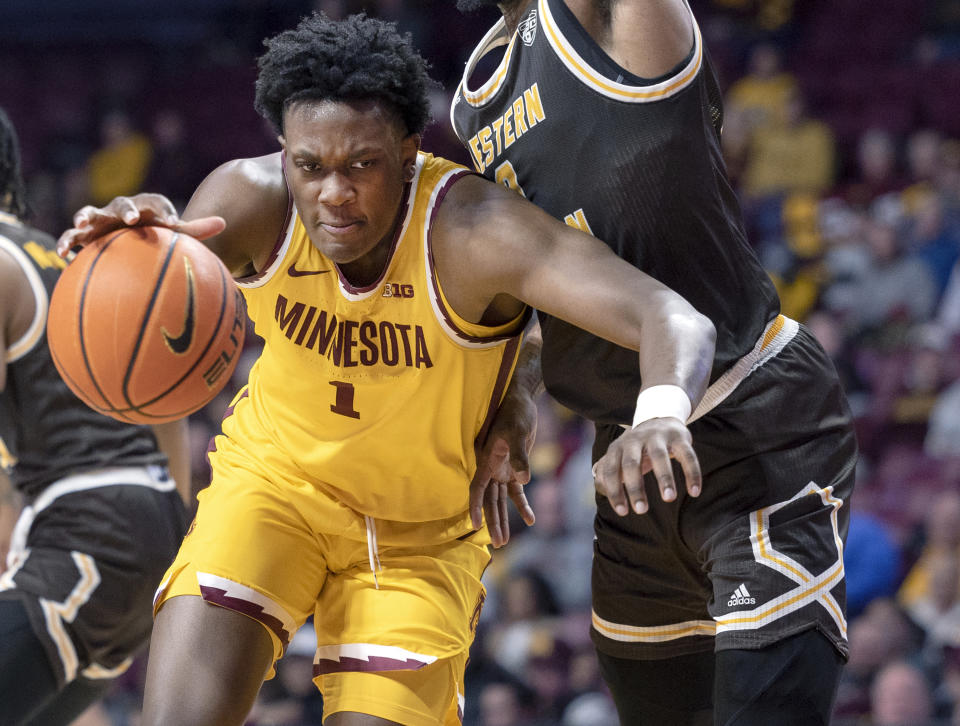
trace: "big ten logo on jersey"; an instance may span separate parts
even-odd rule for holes
[[[406,298],[414,298],[414,289],[412,284],[400,283],[391,283],[389,282],[384,284],[383,297]]]

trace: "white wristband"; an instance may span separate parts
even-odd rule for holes
[[[685,423],[689,417],[692,409],[691,401],[683,388],[675,385],[664,384],[652,386],[641,391],[637,400],[637,404],[633,420],[633,427],[654,418],[674,417]]]

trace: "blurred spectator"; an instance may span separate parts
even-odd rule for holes
[[[935,46],[934,54],[937,59],[960,59],[960,0],[926,0],[922,4],[924,11],[924,30],[928,33],[927,37]]]
[[[785,198],[781,202],[779,198],[766,200],[767,212],[779,211],[779,219],[776,229],[767,230],[761,242],[760,254],[762,263],[776,286],[781,302],[781,312],[794,319],[803,322],[818,302],[824,286],[829,280],[829,271],[824,260],[824,240],[820,228],[818,198],[806,193],[794,193]]]
[[[950,340],[960,334],[960,263],[956,263],[953,268],[945,290],[940,302],[936,317],[937,322],[946,338]]]
[[[870,408],[870,394],[869,385],[855,364],[854,360],[856,348],[851,339],[844,334],[842,322],[836,314],[818,307],[808,314],[804,322],[825,349],[837,370],[855,418],[859,417]],[[855,492],[854,503],[858,500]]]
[[[569,682],[569,673],[572,651],[569,645],[555,636],[535,638],[531,643],[531,648],[524,672],[524,681],[533,693],[535,722],[544,726],[550,726],[559,722],[563,712],[572,695]]]
[[[960,139],[948,139],[940,145],[937,179],[937,188],[942,196],[948,216],[956,223],[960,216]]]
[[[929,417],[926,435],[924,441],[924,450],[927,455],[935,459],[960,462],[960,381],[956,381],[939,394],[933,406]]]
[[[786,94],[783,109],[754,131],[742,180],[743,192],[750,198],[777,196],[798,192],[820,194],[833,187],[835,180],[835,144],[833,134],[826,124],[807,115],[804,98],[799,90],[795,88]]]
[[[576,697],[564,709],[560,726],[610,726],[618,721],[617,713],[609,698],[600,693],[590,692]]]
[[[103,705],[99,703],[95,703],[78,716],[73,722],[71,726],[112,726],[112,722],[108,714]]]
[[[525,726],[530,723],[532,709],[530,697],[526,688],[517,681],[494,681],[484,686],[478,694],[480,713],[477,726]]]
[[[116,196],[134,194],[142,190],[152,152],[150,140],[143,134],[136,130],[130,117],[124,110],[113,110],[102,119],[100,126],[100,137],[101,145],[89,158],[86,165],[86,178],[90,203],[101,206]]]
[[[932,129],[920,129],[915,131],[908,137],[906,145],[906,159],[908,180],[911,185],[904,193],[908,193],[915,187],[929,188],[937,181],[940,171],[940,160],[941,150],[944,140],[942,135],[939,131]]]
[[[843,196],[847,202],[856,208],[867,209],[876,198],[888,193],[899,191],[906,185],[897,168],[897,149],[892,135],[885,130],[879,128],[867,129],[860,137],[856,153],[856,169],[852,180],[844,186]]]
[[[847,583],[847,615],[850,620],[857,618],[874,599],[893,596],[900,576],[900,553],[883,521],[870,513],[855,510],[851,513],[848,537],[844,550],[844,560]]]
[[[945,646],[960,647],[960,603],[958,599],[960,580],[960,558],[955,554],[942,553],[930,559],[929,566],[929,588],[926,594],[913,602],[907,609],[907,613],[912,620],[923,629],[926,635],[925,647],[938,651]]]
[[[934,308],[936,297],[936,284],[926,265],[918,259],[902,257],[902,247],[895,224],[873,216],[864,218],[861,241],[857,245],[863,260],[863,268],[846,279],[842,277],[825,291],[824,300],[828,308],[842,316],[847,334],[853,336],[876,331],[889,324],[909,325],[928,320]]]
[[[154,118],[151,129],[153,151],[143,189],[164,194],[171,200],[179,211],[183,210],[190,197],[208,170],[198,168],[197,161],[198,157],[186,133],[186,124],[183,116],[179,110],[172,108],[166,108],[159,111]]]
[[[907,608],[913,608],[918,601],[930,598],[932,593],[932,571],[938,559],[957,557],[960,552],[960,493],[953,490],[947,490],[931,501],[924,529],[925,541],[919,558],[909,572],[898,594],[899,601]]]
[[[866,716],[871,712],[871,688],[879,671],[887,664],[905,659],[916,653],[922,641],[922,635],[894,602],[888,599],[877,599],[868,606],[864,613],[851,621],[848,634],[850,645],[850,657],[841,677],[835,708],[835,717],[855,719]]]
[[[920,669],[904,661],[889,663],[878,673],[871,689],[871,723],[875,726],[924,726],[933,715],[933,703],[930,685]]]
[[[934,326],[923,324],[911,328],[903,339],[904,350],[893,352],[881,360],[873,387],[874,398],[872,415],[884,417],[889,424],[906,424],[917,428],[925,426],[940,393],[952,379],[953,375],[950,356],[945,339]]]
[[[760,42],[751,49],[746,73],[730,85],[724,104],[735,113],[743,113],[748,128],[753,130],[779,119],[783,118],[791,96],[797,90],[797,82],[793,75],[783,70],[781,51],[773,42]]]
[[[478,627],[473,648],[465,672],[465,695],[463,725],[485,726],[488,719],[484,714],[485,708],[490,710],[489,717],[490,723],[500,723],[496,717],[509,718],[512,725],[517,718],[522,719],[518,723],[523,723],[529,719],[532,695],[520,679],[512,674],[497,663],[487,648],[489,626],[481,622]],[[504,701],[511,702],[513,698],[517,698],[519,707],[515,708],[505,705],[501,705]],[[492,695],[484,696],[490,686]]]
[[[939,690],[939,694],[942,700],[952,705],[952,717],[949,723],[955,726],[960,726],[960,648],[949,647],[944,648],[941,669],[942,686]]]
[[[487,652],[496,663],[519,679],[524,679],[526,666],[536,643],[551,639],[560,612],[554,593],[545,578],[537,571],[529,569],[512,573],[503,587],[502,610],[496,623],[492,624],[487,632],[486,645]]]
[[[939,194],[930,191],[916,195],[906,245],[911,255],[915,256],[926,264],[935,283],[937,301],[946,289],[951,272],[960,257],[960,227],[950,221],[945,214],[944,203]]]
[[[561,608],[567,611],[590,606],[589,577],[571,577],[569,572],[589,572],[592,559],[592,532],[581,531],[577,537],[568,528],[569,518],[566,514],[566,501],[562,487],[556,479],[537,479],[527,487],[527,495],[536,514],[536,525],[528,530],[520,530],[506,549],[499,555],[504,560],[508,574],[526,570],[539,572],[547,580]]]

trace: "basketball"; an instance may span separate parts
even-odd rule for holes
[[[133,423],[154,424],[176,420],[205,406],[224,387],[235,367],[243,343],[246,319],[244,300],[227,269],[217,257],[198,240],[169,229],[157,227],[133,227],[110,233],[83,248],[61,274],[50,301],[47,336],[54,364],[71,390],[91,408],[117,419]]]

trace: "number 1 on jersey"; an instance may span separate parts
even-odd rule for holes
[[[354,403],[355,389],[353,384],[341,381],[329,381],[330,384],[336,388],[336,392],[335,403],[330,406],[330,410],[335,413],[352,418],[359,419],[361,415],[354,408]]]

